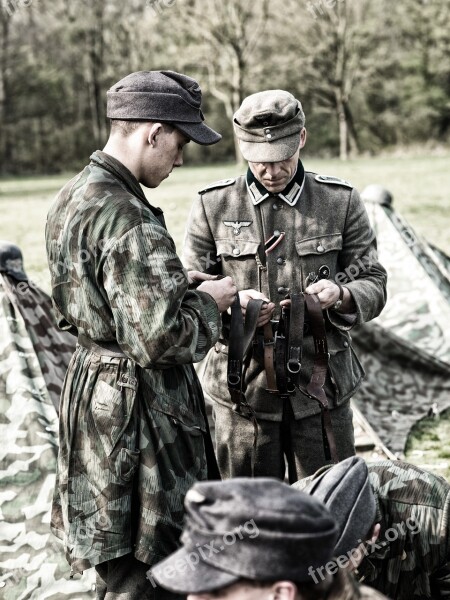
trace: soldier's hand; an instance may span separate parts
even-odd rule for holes
[[[308,286],[304,291],[308,294],[316,294],[320,301],[320,307],[324,310],[333,306],[333,304],[339,300],[340,291],[339,286],[334,283],[335,282],[327,279],[320,279],[320,280]],[[347,287],[343,287],[344,294],[339,312],[346,313],[351,313],[356,311],[356,306],[352,296]]]
[[[225,277],[221,279],[205,281],[198,286],[197,290],[205,292],[213,297],[217,304],[220,312],[224,312],[230,307],[234,300],[237,293],[237,289],[232,280],[231,277]]]
[[[257,326],[260,327],[264,325],[269,322],[272,316],[273,312],[275,308],[275,304],[268,299],[264,294],[253,289],[249,289],[247,290],[243,290],[239,292],[240,303],[243,315],[245,316],[246,311],[248,303],[250,299],[261,299],[265,300],[268,304],[262,306],[257,323]]]

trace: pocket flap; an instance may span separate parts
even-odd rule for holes
[[[235,241],[227,239],[225,240],[215,240],[217,251],[217,255],[221,255],[224,257],[229,257],[238,258],[244,255],[256,255],[258,251],[259,243],[258,241],[236,239]]]
[[[320,255],[332,251],[341,250],[343,244],[341,233],[328,235],[318,236],[295,242],[296,249],[299,256],[314,254]]]

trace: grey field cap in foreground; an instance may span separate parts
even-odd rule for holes
[[[315,569],[327,563],[332,558],[337,532],[335,521],[326,507],[318,500],[275,479],[263,478],[236,478],[220,482],[214,481],[196,483],[187,493],[185,501],[186,515],[183,533],[181,537],[182,547],[173,554],[152,568],[151,575],[158,584],[171,591],[182,594],[208,592],[231,585],[242,578],[260,581],[271,581],[283,579],[298,581],[312,581],[307,569]]]

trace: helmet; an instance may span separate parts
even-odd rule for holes
[[[368,202],[377,203],[384,206],[389,207],[393,204],[393,197],[390,191],[382,187],[381,185],[372,184],[365,187],[361,193],[361,197],[364,202]]]
[[[28,281],[28,277],[25,272],[23,266],[23,258],[22,253],[18,246],[15,245],[8,241],[0,240],[0,272],[8,275],[19,281]]]

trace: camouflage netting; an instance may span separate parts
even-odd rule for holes
[[[57,448],[58,416],[55,407],[59,398],[63,377],[74,346],[75,338],[56,329],[51,317],[50,298],[35,286],[15,279],[6,273],[0,273],[0,541],[0,597],[5,600],[86,599],[95,597],[92,587],[94,581],[92,569],[81,578],[69,580],[69,568],[60,544],[50,532],[50,508],[54,485]]]
[[[388,272],[388,301],[380,317],[354,331],[353,340],[355,348],[367,374],[361,390],[357,395],[357,405],[381,439],[391,450],[399,455],[403,454],[407,438],[412,426],[426,415],[441,412],[450,407],[450,258],[420,238],[404,220],[387,203],[369,202],[372,195],[363,193],[370,219],[377,235],[380,261]]]

